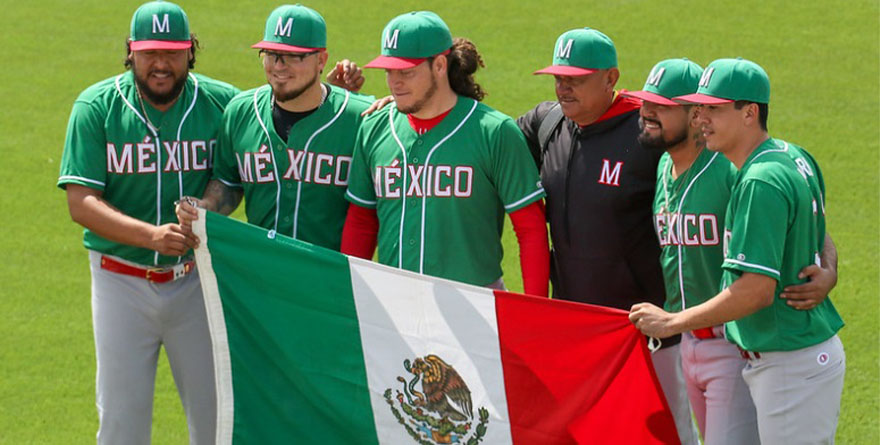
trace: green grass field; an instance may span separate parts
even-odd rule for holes
[[[608,34],[618,46],[621,88],[640,89],[651,66],[660,59],[686,56],[704,66],[714,58],[742,56],[763,64],[772,81],[770,133],[808,148],[822,165],[827,185],[828,226],[840,252],[840,282],[832,295],[847,324],[841,333],[849,359],[837,440],[844,444],[880,442],[880,375],[878,371],[878,283],[880,142],[878,16],[878,1],[725,2],[653,1],[551,1],[514,3],[501,1],[337,1],[309,2],[328,21],[330,59],[349,57],[362,65],[378,53],[380,31],[392,16],[415,9],[432,9],[446,20],[454,35],[471,37],[483,54],[487,67],[477,77],[490,93],[485,102],[515,117],[553,95],[552,80],[529,73],[548,64],[556,36],[569,28],[592,26]],[[81,230],[68,216],[64,194],[55,187],[68,115],[73,100],[86,86],[120,72],[130,18],[140,1],[6,2],[0,20],[4,65],[0,72],[0,152],[5,157],[0,167],[1,254],[6,258],[0,276],[0,444],[64,444],[93,442],[97,421],[94,399],[94,355],[90,311],[90,283],[86,253],[81,245]],[[247,89],[265,82],[252,43],[260,40],[265,18],[276,5],[264,2],[211,2],[202,0],[182,2],[203,45],[196,70]],[[163,358],[156,384],[153,440],[155,444],[186,443],[185,420],[167,364]],[[521,289],[515,243],[507,233],[506,280],[515,291]],[[370,71],[364,92],[385,95],[384,74]]]

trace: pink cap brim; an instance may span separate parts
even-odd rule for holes
[[[302,47],[274,42],[261,41],[251,46],[252,48],[259,49],[263,49],[279,51],[305,53],[324,50],[324,48],[316,48]]]
[[[682,103],[711,105],[730,103],[734,102],[733,100],[716,97],[703,94],[696,93],[692,94],[676,97],[672,99],[681,104]]]
[[[379,56],[368,63],[363,67],[368,68],[377,68],[399,70],[412,68],[424,62],[427,58],[406,58],[387,56]]]
[[[191,48],[192,42],[188,40],[186,41],[175,41],[153,40],[145,40],[141,41],[132,41],[130,47],[132,51],[151,50],[179,50]]]
[[[533,75],[544,74],[570,76],[579,76],[591,74],[599,70],[593,69],[562,65],[552,65],[534,72]]]
[[[680,105],[679,103],[658,94],[646,91],[622,91],[620,94],[624,96],[632,97],[640,99],[644,101],[668,106],[673,106]]]

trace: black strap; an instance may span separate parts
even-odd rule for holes
[[[547,150],[547,145],[552,134],[564,117],[560,104],[557,101],[550,109],[541,122],[538,132],[538,139],[541,151],[541,159]]]

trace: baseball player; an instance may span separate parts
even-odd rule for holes
[[[131,70],[88,87],[75,101],[70,117],[58,183],[66,191],[71,218],[84,227],[84,245],[89,251],[92,280],[92,306],[97,365],[97,405],[100,423],[96,441],[109,444],[145,444],[150,442],[154,379],[160,347],[164,345],[187,418],[191,443],[213,443],[216,413],[211,343],[197,270],[188,252],[195,243],[175,221],[173,203],[185,194],[200,195],[209,179],[212,153],[225,104],[238,92],[233,86],[191,72],[198,41],[191,35],[186,13],[174,3],[156,1],[144,4],[133,13],[125,66]]]
[[[342,252],[371,259],[378,238],[378,261],[384,264],[472,284],[503,289],[500,240],[504,213],[509,213],[520,244],[525,293],[547,296],[549,267],[546,226],[540,200],[545,195],[523,139],[512,119],[479,102],[485,94],[471,76],[483,62],[472,43],[465,39],[453,39],[447,25],[433,12],[422,11],[403,14],[389,21],[382,34],[382,54],[365,67],[385,69],[388,84],[396,103],[366,118],[359,131],[346,198],[352,203],[343,236]]]
[[[668,313],[649,303],[633,305],[630,318],[646,335],[664,337],[675,333],[707,329],[725,322],[726,337],[736,344],[747,361],[742,374],[756,408],[759,435],[761,443],[833,443],[845,370],[845,354],[836,332],[844,325],[830,299],[826,298],[805,310],[779,297],[787,286],[803,282],[803,266],[821,262],[820,253],[828,242],[824,230],[824,186],[818,166],[800,147],[769,136],[766,125],[770,90],[769,80],[764,70],[755,63],[741,59],[719,59],[710,64],[700,78],[697,93],[678,96],[676,100],[703,105],[699,111],[699,123],[708,148],[727,157],[738,170],[734,177],[725,219],[723,237],[724,254],[721,292],[702,303],[690,306],[677,313]],[[691,233],[684,233],[687,219],[680,219],[666,233],[683,243]],[[701,184],[693,189],[702,190],[712,184]],[[689,215],[683,211],[676,209],[676,214]]]
[[[660,260],[666,286],[665,311],[676,312],[700,303],[715,295],[720,285],[722,256],[719,223],[723,223],[725,210],[736,168],[721,154],[706,150],[700,136],[696,117],[697,107],[675,103],[671,98],[695,92],[702,70],[700,66],[686,59],[668,59],[660,62],[653,67],[642,91],[622,93],[642,100],[639,141],[644,148],[665,151],[659,163],[654,201],[654,221],[661,248]],[[759,444],[754,404],[741,375],[745,361],[734,345],[723,338],[723,330],[706,329],[683,333],[681,343],[682,370],[691,407],[706,444]]]
[[[555,298],[626,309],[640,301],[650,301],[660,305],[665,299],[663,277],[658,258],[660,252],[652,227],[651,201],[654,195],[657,165],[662,151],[649,150],[638,144],[640,100],[622,95],[615,87],[620,74],[617,65],[617,51],[611,39],[597,29],[583,28],[566,31],[559,36],[554,47],[552,65],[534,73],[554,75],[558,102],[541,102],[517,121],[539,166],[543,185],[547,193],[547,217],[553,242],[551,279]],[[697,445],[699,438],[692,419],[681,369],[679,341],[677,337],[665,339],[652,356],[652,362],[675,420],[681,443]]]
[[[672,313],[702,303],[716,294],[721,281],[723,255],[719,226],[723,223],[736,169],[722,154],[707,150],[700,134],[696,106],[678,104],[671,98],[696,92],[703,69],[687,59],[668,59],[653,66],[642,91],[622,93],[642,100],[639,140],[643,147],[665,151],[659,164],[654,202],[654,221],[661,248],[661,259],[667,295],[664,309]],[[683,333],[681,345],[683,371],[691,406],[705,442],[709,444],[725,444],[758,443],[757,421],[754,406],[741,374],[746,362],[733,344],[724,339],[722,325]],[[791,304],[818,304],[828,293],[836,280],[836,265],[831,264],[828,269],[812,266],[801,272],[810,278],[810,284],[796,286],[793,290],[797,297]],[[801,152],[793,148],[789,155],[802,156]],[[819,291],[811,292],[816,285],[820,287]],[[832,242],[830,250],[836,256]]]
[[[319,81],[327,61],[325,21],[319,13],[303,5],[284,5],[273,10],[267,19],[263,40],[253,45],[260,53],[268,84],[242,93],[231,101],[223,117],[214,158],[213,176],[202,199],[194,202],[211,210],[230,215],[245,195],[247,221],[267,229],[272,238],[278,233],[338,251],[348,205],[344,195],[348,181],[356,130],[362,119],[361,114],[373,100]],[[347,88],[357,89],[364,83],[357,66],[343,60],[330,76],[331,80],[346,81],[333,75],[348,75]],[[198,215],[194,206],[183,204],[177,209],[181,224],[188,228]]]

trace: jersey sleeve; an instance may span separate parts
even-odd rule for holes
[[[75,101],[68,124],[57,186],[65,190],[67,184],[77,184],[103,191],[106,185],[107,173],[107,143],[103,125],[103,114],[95,104],[83,101]]]
[[[358,131],[353,151],[349,177],[348,186],[345,196],[348,201],[361,207],[373,209],[377,207],[377,200],[373,178],[371,174],[371,169],[369,156],[365,149],[366,125],[362,124]]]
[[[540,180],[536,166],[530,156],[524,136],[512,119],[505,119],[500,126],[492,145],[490,154],[491,158],[491,176],[506,212],[510,213],[522,208],[544,197],[545,193]]]
[[[761,274],[779,280],[791,211],[791,205],[783,192],[776,187],[762,181],[751,180],[736,188],[731,200],[731,208],[727,211],[732,213],[733,220],[727,252],[723,265],[724,269],[741,273],[748,272]]]
[[[233,147],[231,134],[233,130],[233,122],[232,113],[236,109],[233,107],[227,109],[222,116],[220,127],[218,131],[216,152],[214,154],[212,173],[212,178],[221,182],[225,185],[231,187],[242,187],[238,164]]]

